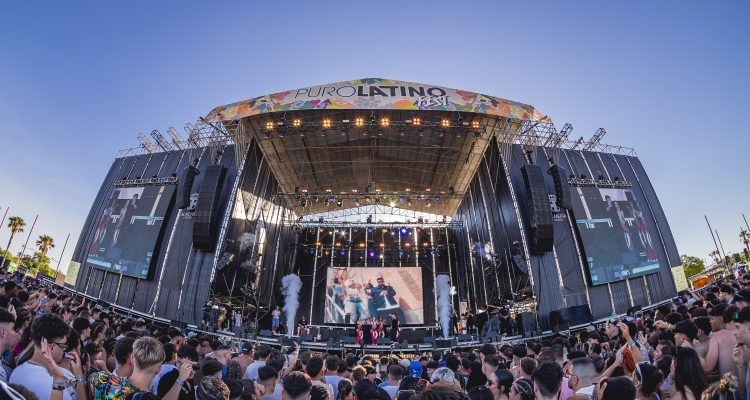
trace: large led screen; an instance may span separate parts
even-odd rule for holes
[[[573,188],[573,208],[580,237],[588,264],[592,284],[597,285],[655,272],[660,268],[655,247],[658,239],[647,222],[646,212],[637,201],[632,191],[628,189],[585,187]]]
[[[103,269],[142,279],[150,279],[150,273],[162,232],[164,219],[168,215],[174,196],[175,185],[153,186],[116,188],[98,218],[93,240],[87,252],[86,266]]]
[[[422,271],[417,267],[365,267],[344,268],[331,267],[327,272],[325,308],[324,323],[353,324],[358,320],[381,317],[387,324],[394,314],[401,324],[424,324],[423,308]]]

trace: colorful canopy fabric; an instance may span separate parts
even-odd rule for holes
[[[367,78],[303,88],[266,95],[233,103],[215,108],[207,115],[206,120],[213,122],[229,121],[269,113],[302,110],[368,109],[375,110],[427,110],[472,112],[522,120],[541,121],[548,119],[532,106],[517,102],[473,92],[423,84],[378,78]]]

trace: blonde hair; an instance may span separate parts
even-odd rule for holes
[[[134,366],[139,369],[145,369],[158,364],[162,364],[165,359],[165,354],[162,343],[152,337],[143,337],[136,340],[133,345]]]
[[[739,397],[737,392],[738,386],[737,378],[730,373],[727,373],[718,381],[711,384],[703,392],[701,398],[703,400],[734,400]]]

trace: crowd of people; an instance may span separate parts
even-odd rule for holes
[[[348,353],[329,354],[294,348],[277,348],[245,342],[233,344],[211,337],[109,312],[90,302],[45,285],[33,279],[0,273],[0,399],[101,400],[120,399],[215,400],[244,399],[381,400],[441,399],[504,400],[627,400],[699,399],[732,400],[747,398],[748,366],[750,359],[750,278],[727,279],[700,294],[687,292],[652,311],[614,319],[571,335],[560,335],[510,344],[484,344],[477,348],[415,355]]]

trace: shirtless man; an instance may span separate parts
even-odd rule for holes
[[[718,367],[719,376],[723,376],[728,372],[738,377],[737,365],[732,357],[732,353],[737,343],[737,339],[733,331],[727,329],[727,322],[732,322],[732,315],[727,319],[724,315],[728,306],[725,304],[720,304],[712,309],[709,315],[712,331],[706,356],[702,361],[704,371],[710,374]]]
[[[712,330],[709,317],[703,316],[693,319],[694,322],[698,328],[698,334],[697,338],[693,343],[693,347],[696,351],[700,357],[705,358],[707,354],[709,346],[710,338],[710,334]]]

